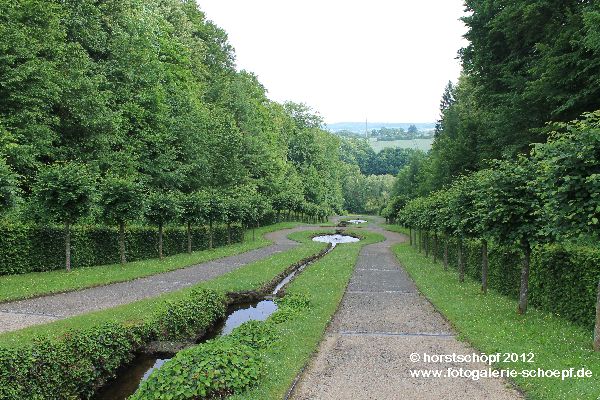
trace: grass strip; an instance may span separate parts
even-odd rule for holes
[[[301,242],[301,245],[285,252],[277,253],[267,258],[254,262],[211,280],[178,291],[166,293],[157,297],[143,300],[112,308],[73,317],[46,324],[33,326],[17,331],[0,334],[0,343],[4,346],[18,345],[28,343],[38,336],[53,337],[58,337],[64,334],[67,330],[85,328],[109,322],[130,323],[142,322],[161,307],[165,307],[166,301],[176,301],[182,298],[196,288],[202,288],[213,289],[225,292],[244,291],[257,289],[272,279],[292,264],[319,252],[326,247],[326,243],[314,242],[309,238],[317,232],[332,232],[328,230],[316,230],[311,232],[297,232],[290,235],[291,239]]]
[[[291,318],[275,325],[277,341],[260,353],[264,357],[268,373],[267,377],[261,380],[258,386],[241,394],[230,397],[230,399],[239,400],[260,399],[258,400],[280,399],[284,397],[296,377],[308,362],[311,356],[317,349],[326,329],[342,298],[355,266],[361,248],[365,245],[384,240],[383,235],[361,230],[353,233],[364,238],[360,242],[340,245],[330,254],[306,268],[290,285],[286,290],[287,295],[297,295],[307,298],[310,303],[310,307],[296,314]]]
[[[18,275],[0,276],[0,302],[18,300],[51,294],[71,291],[114,283],[122,282],[188,267],[221,258],[235,255],[259,248],[266,247],[272,243],[263,236],[267,233],[300,225],[294,222],[284,222],[256,229],[256,240],[252,240],[252,231],[245,232],[245,238],[244,242],[221,247],[210,250],[197,251],[190,254],[185,253],[167,257],[163,260],[153,259],[131,262],[124,265],[118,264],[79,268],[75,269],[68,273],[63,270],[30,273]]]
[[[463,284],[458,283],[455,270],[445,271],[440,264],[435,264],[407,244],[396,245],[394,251],[399,261],[407,271],[419,289],[452,324],[459,333],[459,338],[468,342],[481,352],[488,354],[502,353],[534,353],[534,363],[521,362],[499,363],[493,366],[498,369],[510,368],[517,371],[534,370],[556,370],[561,372],[572,368],[576,371],[585,368],[593,373],[592,378],[560,378],[517,377],[514,381],[525,393],[528,399],[540,400],[545,399],[598,399],[600,392],[600,354],[592,351],[592,332],[568,322],[555,315],[530,308],[525,315],[517,315],[517,301],[490,290],[487,295],[480,294],[480,283],[468,278]]]

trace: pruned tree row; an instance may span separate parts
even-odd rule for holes
[[[583,115],[581,120],[556,125],[547,143],[534,145],[530,157],[521,156],[515,161],[498,160],[491,162],[488,168],[457,178],[452,184],[427,196],[415,198],[407,202],[395,216],[398,222],[411,229],[411,243],[413,243],[412,230],[419,230],[419,238],[425,238],[425,244],[429,235],[455,238],[457,245],[457,263],[460,281],[464,280],[464,267],[463,244],[464,240],[477,240],[481,245],[481,283],[483,292],[487,292],[489,271],[488,243],[520,248],[522,261],[517,312],[524,314],[527,310],[532,249],[536,246],[558,243],[563,244],[567,243],[592,246],[597,243],[600,224],[600,112]],[[600,320],[596,319],[595,348],[600,349]],[[600,270],[596,267],[594,273],[600,281]],[[448,264],[446,248],[444,266]],[[429,252],[427,243],[424,251]]]

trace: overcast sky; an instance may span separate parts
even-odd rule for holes
[[[457,81],[461,67],[456,59],[457,51],[466,44],[462,36],[467,30],[459,19],[463,14],[463,0],[253,0],[197,0],[208,18],[227,31],[230,41],[236,51],[238,68],[254,72],[268,91],[269,98],[278,101],[291,100],[308,104],[320,113],[328,123],[350,121],[397,122],[434,122],[437,118],[440,97],[448,80]]]

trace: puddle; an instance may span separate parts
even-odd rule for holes
[[[360,239],[351,236],[339,234],[335,234],[331,235],[327,235],[317,236],[312,239],[314,241],[321,242],[330,243],[334,246],[341,243],[351,243],[360,241]]]
[[[350,220],[346,221],[347,223],[356,224],[360,224],[368,222],[368,221],[360,219],[352,219],[354,220]]]

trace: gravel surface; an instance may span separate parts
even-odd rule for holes
[[[419,378],[411,377],[411,370],[422,369],[437,369],[445,371],[449,368],[487,369],[487,365],[479,363],[463,364],[449,362],[435,363],[410,362],[410,354],[452,354],[469,355],[478,352],[456,339],[450,325],[417,290],[413,282],[399,264],[389,247],[406,239],[403,235],[382,230],[374,224],[370,224],[369,229],[384,233],[387,241],[366,246],[362,250],[354,272],[343,300],[329,327],[317,353],[302,375],[291,396],[295,400],[320,399],[351,400],[372,399],[492,399],[505,400],[522,399],[521,395],[501,379],[481,379],[476,381],[466,378]]]
[[[109,308],[143,299],[157,296],[167,292],[178,290],[219,276],[251,263],[297,246],[299,243],[287,238],[290,233],[305,230],[315,229],[314,226],[303,226],[269,233],[265,237],[274,243],[263,248],[253,250],[237,255],[222,258],[182,269],[125,282],[112,284],[83,290],[0,304],[0,332],[6,332],[90,312]]]

